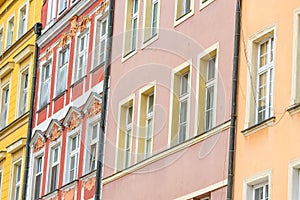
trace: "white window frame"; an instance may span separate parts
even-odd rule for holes
[[[64,92],[67,88],[68,78],[69,60],[70,56],[70,46],[69,44],[64,48],[62,48],[58,49],[57,57],[56,74],[56,81],[55,92],[55,96],[57,96]],[[67,53],[64,55],[66,56],[65,61],[65,63],[62,63],[62,55],[63,53]],[[63,75],[59,74],[64,72],[65,74],[66,75],[61,74]],[[66,80],[61,80],[64,79]],[[59,88],[60,87],[62,88]]]
[[[58,188],[59,181],[60,175],[60,171],[61,149],[61,139],[59,139],[59,141],[52,142],[52,145],[51,143],[49,149],[48,162],[47,179],[47,184],[46,189],[47,193],[49,193],[53,191]],[[57,179],[56,186],[55,188],[51,190],[52,174],[52,169],[57,166],[57,174],[58,172],[56,179]],[[55,149],[58,148],[58,157],[56,162],[54,164],[52,158],[52,157],[54,149]]]
[[[22,116],[27,110],[28,98],[29,92],[30,80],[29,67],[27,66],[25,67],[20,72],[19,85],[21,86],[19,90],[18,104],[17,115],[18,116]],[[24,76],[27,72],[27,88],[23,87],[26,85],[24,81]],[[25,99],[27,101],[24,101],[24,97]]]
[[[263,185],[264,184],[268,184],[268,188],[269,200],[272,199],[271,193],[272,189],[272,171],[270,170],[267,170],[260,172],[251,176],[247,178],[243,181],[243,198],[241,199],[250,200],[254,200],[254,189]]]
[[[66,163],[64,181],[65,184],[73,181],[77,179],[78,179],[78,174],[79,170],[78,166],[80,153],[81,129],[82,128],[80,124],[80,126],[73,130],[67,133],[67,142],[66,146],[67,146],[66,152],[65,163]],[[72,158],[75,157],[74,168],[73,179],[71,179],[71,158]],[[78,146],[73,150],[71,149],[72,147],[71,143],[73,138],[77,138],[77,142],[76,140]]]
[[[51,85],[52,67],[52,59],[50,59],[46,62],[41,64],[40,71],[40,86],[39,105],[38,103],[40,109],[46,106],[50,101],[50,95]],[[45,66],[49,66],[49,77],[44,77],[45,75],[43,71]],[[48,84],[48,94],[47,91],[44,89],[43,88],[47,86]],[[45,103],[42,104],[42,98],[45,98]],[[46,94],[42,93],[42,91],[44,92],[46,91]]]
[[[43,151],[41,154],[40,151],[38,155],[34,155],[33,168],[33,175],[32,179],[33,177],[32,186],[32,199],[36,199],[36,200],[40,198],[41,196],[42,189],[41,185],[42,187],[43,176],[44,162],[44,155]],[[37,190],[36,181],[37,176],[41,176],[40,178],[41,184],[39,187],[38,185],[39,189],[39,197],[34,196],[36,195],[36,188]],[[42,162],[41,165],[41,171],[37,173],[37,160],[41,158],[42,159],[41,162]]]
[[[68,7],[68,0],[59,0],[58,3],[59,4],[58,7],[58,15],[61,15]],[[61,7],[64,6],[66,7]]]
[[[57,13],[56,12],[56,8],[57,0],[49,0],[48,2],[47,13],[46,24],[46,28],[48,25],[48,27],[52,25],[54,22],[56,18]]]
[[[105,62],[106,52],[107,43],[107,39],[108,33],[107,35],[108,27],[108,19],[107,14],[103,14],[96,17],[95,20],[97,25],[95,26],[94,41],[94,58],[96,59],[93,59],[93,68],[97,68],[96,67],[101,65]],[[102,35],[103,26],[103,22],[106,21],[106,30],[104,35]],[[101,44],[104,43],[104,50],[105,51],[101,52]],[[101,62],[101,55],[103,55],[103,59]]]
[[[137,46],[137,39],[138,21],[139,7],[139,0],[133,0],[132,8],[131,23],[131,30],[130,47],[130,52],[136,50]],[[133,25],[136,24],[136,27]],[[137,3],[138,5],[136,5]]]
[[[253,186],[253,200],[257,200],[255,198],[255,191],[260,188],[264,189],[263,190],[263,199],[261,200],[267,200],[271,199],[269,197],[269,186],[268,182],[264,182],[266,183],[263,183],[256,185]],[[266,197],[266,191],[268,191],[268,197]],[[259,198],[258,200],[260,200]]]
[[[88,122],[88,124],[86,134],[86,141],[85,160],[85,168],[84,173],[87,174],[95,170],[96,170],[97,164],[98,150],[99,146],[98,144],[100,125],[99,116],[98,118],[98,115],[96,119],[90,119]],[[97,129],[96,138],[92,138],[93,134],[93,129],[96,125],[97,127]],[[95,168],[91,170],[91,156],[92,157],[92,160],[94,156]],[[94,146],[92,145],[96,145],[95,154],[93,155],[91,151],[91,146]],[[93,159],[92,161],[93,163]]]
[[[188,71],[180,76],[180,88],[179,97],[178,122],[178,130],[177,139],[178,144],[182,143],[187,139],[188,125],[188,118],[189,108],[188,110],[190,98],[190,92],[189,94],[190,88],[189,81],[191,77],[190,76],[190,72]],[[185,121],[181,121],[182,104],[185,103],[186,101],[186,114],[185,112],[186,117]],[[187,81],[186,79],[187,84],[186,93],[183,93],[183,84],[186,74],[187,76]],[[185,126],[185,133],[183,136],[182,133],[179,131],[181,130],[181,126]]]
[[[185,7],[186,6],[182,6],[181,16],[177,16],[178,8],[179,10],[178,4],[180,0],[176,0],[175,3],[175,10],[174,14],[175,12],[174,19],[174,26],[176,26],[180,24],[193,15],[194,15],[194,0],[189,0],[190,1],[190,10],[189,12],[185,12],[184,14],[182,13],[183,9],[187,9],[183,7]],[[189,1],[187,0],[182,0],[182,4],[185,5],[187,4],[184,2]]]
[[[8,122],[9,108],[10,97],[11,89],[9,82],[5,84],[4,83],[2,87],[1,88],[1,110],[0,110],[1,112],[0,121],[1,119],[0,124],[0,129],[2,129],[7,126]],[[3,108],[4,104],[3,106],[4,102],[4,98],[3,100],[4,96],[3,97],[4,93],[4,90],[8,90],[8,95],[6,105],[7,103],[6,108],[7,112],[6,114],[5,121],[3,121],[4,119],[3,112],[4,106]]]
[[[22,37],[26,32],[27,30],[28,18],[28,16],[29,12],[28,14],[29,9],[28,2],[25,3],[19,8],[18,13],[18,38]],[[25,17],[22,12],[25,11]]]
[[[77,34],[76,41],[76,58],[74,64],[75,64],[73,74],[73,83],[77,82],[79,80],[85,76],[86,74],[87,67],[88,63],[88,55],[90,30],[88,25],[87,30],[86,30],[78,35]],[[83,50],[80,51],[79,49],[81,44],[81,38],[85,37],[84,42],[85,46]],[[79,67],[79,64],[81,56],[82,58],[83,56],[83,67],[82,65],[80,69]],[[79,71],[82,70],[80,75]]]
[[[216,0],[199,0],[199,6],[200,4],[199,9],[200,10],[201,10],[208,6],[210,4]]]
[[[11,190],[10,198],[14,200],[19,200],[19,199],[21,196],[21,190],[22,186],[21,184],[23,171],[22,166],[22,159],[18,159],[18,160],[13,162],[12,165],[11,169],[12,171],[12,175],[11,188],[10,192]],[[16,177],[17,179],[17,173],[19,172],[15,171],[19,169],[16,167],[20,167],[19,175],[20,177],[20,181],[19,179],[17,183]],[[17,187],[19,191],[17,194]]]
[[[268,37],[268,38],[262,41],[258,44],[256,74],[256,105],[255,122],[256,124],[270,118],[273,114],[273,93],[274,71],[274,43],[275,45],[274,37]],[[260,97],[259,94],[260,94],[259,90],[260,86],[259,81],[259,77],[264,74],[266,74],[266,84],[265,109],[265,117],[263,117],[260,121],[259,118],[259,111],[260,113],[259,106]],[[267,64],[261,67],[260,66],[260,57],[265,55],[261,55],[260,47],[264,44],[267,44],[265,43],[269,44],[267,47],[266,57],[267,61],[266,60]],[[271,59],[272,56],[272,61]]]
[[[123,168],[125,169],[129,167],[130,165],[132,146],[132,141],[133,123],[133,105],[129,105],[126,110],[126,121],[125,132],[124,149],[124,159]],[[131,107],[131,123],[129,120],[129,111]]]
[[[7,27],[6,42],[6,49],[8,49],[11,45],[12,47],[13,41],[13,40],[15,32],[14,27],[15,29],[15,16],[13,16],[15,15],[11,16],[7,22]],[[12,23],[12,28],[11,25],[11,21]]]
[[[205,131],[209,130],[214,127],[216,123],[216,108],[217,90],[217,55],[207,61],[206,76],[206,89],[205,102],[204,121],[204,131]],[[213,98],[212,107],[208,109],[208,90],[211,88],[213,88]],[[214,74],[212,79],[208,80],[209,72],[209,65],[211,61],[214,62]],[[207,120],[207,116],[210,111],[212,112],[211,120],[209,123]]]
[[[153,93],[148,94],[147,98],[146,119],[146,128],[145,143],[145,147],[144,154],[145,158],[146,158],[150,157],[152,153],[153,143],[154,124],[154,100],[155,102],[154,92],[151,92]],[[152,95],[153,100],[152,103],[152,111],[149,111],[149,100]],[[151,128],[152,132],[149,133],[149,128],[148,130],[149,125],[149,121],[151,121],[152,120]]]

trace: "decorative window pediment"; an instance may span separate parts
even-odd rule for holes
[[[51,141],[55,141],[57,139],[61,136],[63,131],[63,127],[61,123],[57,120],[56,119],[52,119],[46,131],[46,137],[50,139]]]
[[[81,111],[77,108],[73,106],[71,107],[70,107],[68,111],[64,120],[63,121],[63,125],[70,131],[75,129],[81,124],[81,120],[83,115]]]
[[[85,103],[83,108],[83,112],[89,116],[87,117],[91,117],[96,115],[100,113],[102,108],[101,101],[102,103],[101,99],[102,99],[100,95],[94,92],[92,92]]]
[[[7,149],[7,153],[14,153],[21,149],[21,148],[25,147],[26,143],[26,138],[21,138],[19,139],[8,146],[5,148]]]
[[[8,152],[4,151],[0,151],[0,161],[1,161],[6,158],[6,153]]]
[[[33,147],[33,151],[36,152],[43,148],[45,145],[46,140],[45,136],[41,130],[36,130],[30,142],[30,145],[32,149]]]
[[[0,78],[2,78],[12,71],[14,67],[14,62],[7,62],[4,66],[0,68]]]

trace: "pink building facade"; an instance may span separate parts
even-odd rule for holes
[[[173,1],[151,0],[127,0],[115,2],[113,33],[112,57],[109,101],[104,159],[104,172],[102,182],[102,199],[152,199],[174,199],[217,200],[226,199],[228,158],[228,147],[231,101],[231,92],[233,57],[235,1],[217,0],[177,0]]]
[[[63,0],[46,0],[42,9],[42,19],[43,29],[42,34],[37,41],[39,48],[37,71],[36,93],[34,109],[32,138],[30,143],[31,149],[28,190],[26,199],[63,199],[67,200],[80,199],[92,199],[95,193],[96,159],[99,146],[97,142],[101,107],[101,96],[103,85],[103,68],[105,60],[105,51],[107,39],[107,12],[109,2],[96,0],[85,1]]]

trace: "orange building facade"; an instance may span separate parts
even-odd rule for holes
[[[239,73],[237,133],[235,161],[234,200],[265,200],[269,199],[276,200],[295,200],[300,198],[300,150],[299,145],[300,137],[299,133],[300,125],[299,121],[300,117],[299,109],[300,95],[300,70],[299,61],[300,51],[299,47],[300,25],[300,2],[285,2],[268,0],[264,1],[254,0],[250,1],[243,1],[242,8]]]

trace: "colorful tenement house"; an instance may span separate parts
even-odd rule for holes
[[[88,1],[82,0],[47,0],[42,8],[42,19],[43,29],[42,34],[37,41],[39,48],[37,71],[36,93],[32,139],[30,143],[31,151],[30,167],[27,199],[63,199],[67,200],[80,199],[92,199],[95,192],[96,159],[99,146],[98,142],[99,122],[101,107],[101,98],[104,62],[107,37],[107,11],[108,2],[93,0]]]
[[[32,78],[34,66],[35,38],[34,26],[40,19],[40,10],[42,5],[42,1],[6,0],[0,0],[0,199],[5,200],[19,200],[22,194],[25,164],[26,141],[29,115]]]
[[[300,1],[287,2],[267,0],[265,1],[242,1],[242,21],[241,32],[240,65],[238,93],[238,106],[237,131],[234,191],[234,199],[253,200],[281,200],[285,199],[292,200],[300,200],[300,150],[299,146],[300,136],[299,132],[300,128],[300,105],[300,30]]]
[[[110,86],[110,100],[108,109],[107,130],[105,149],[102,199],[125,199],[129,200],[138,199],[171,199],[218,200],[226,198],[227,181],[229,125],[231,106],[231,92],[234,40],[235,1],[219,0],[177,0],[173,1],[153,0],[126,0],[115,1],[113,45]]]

